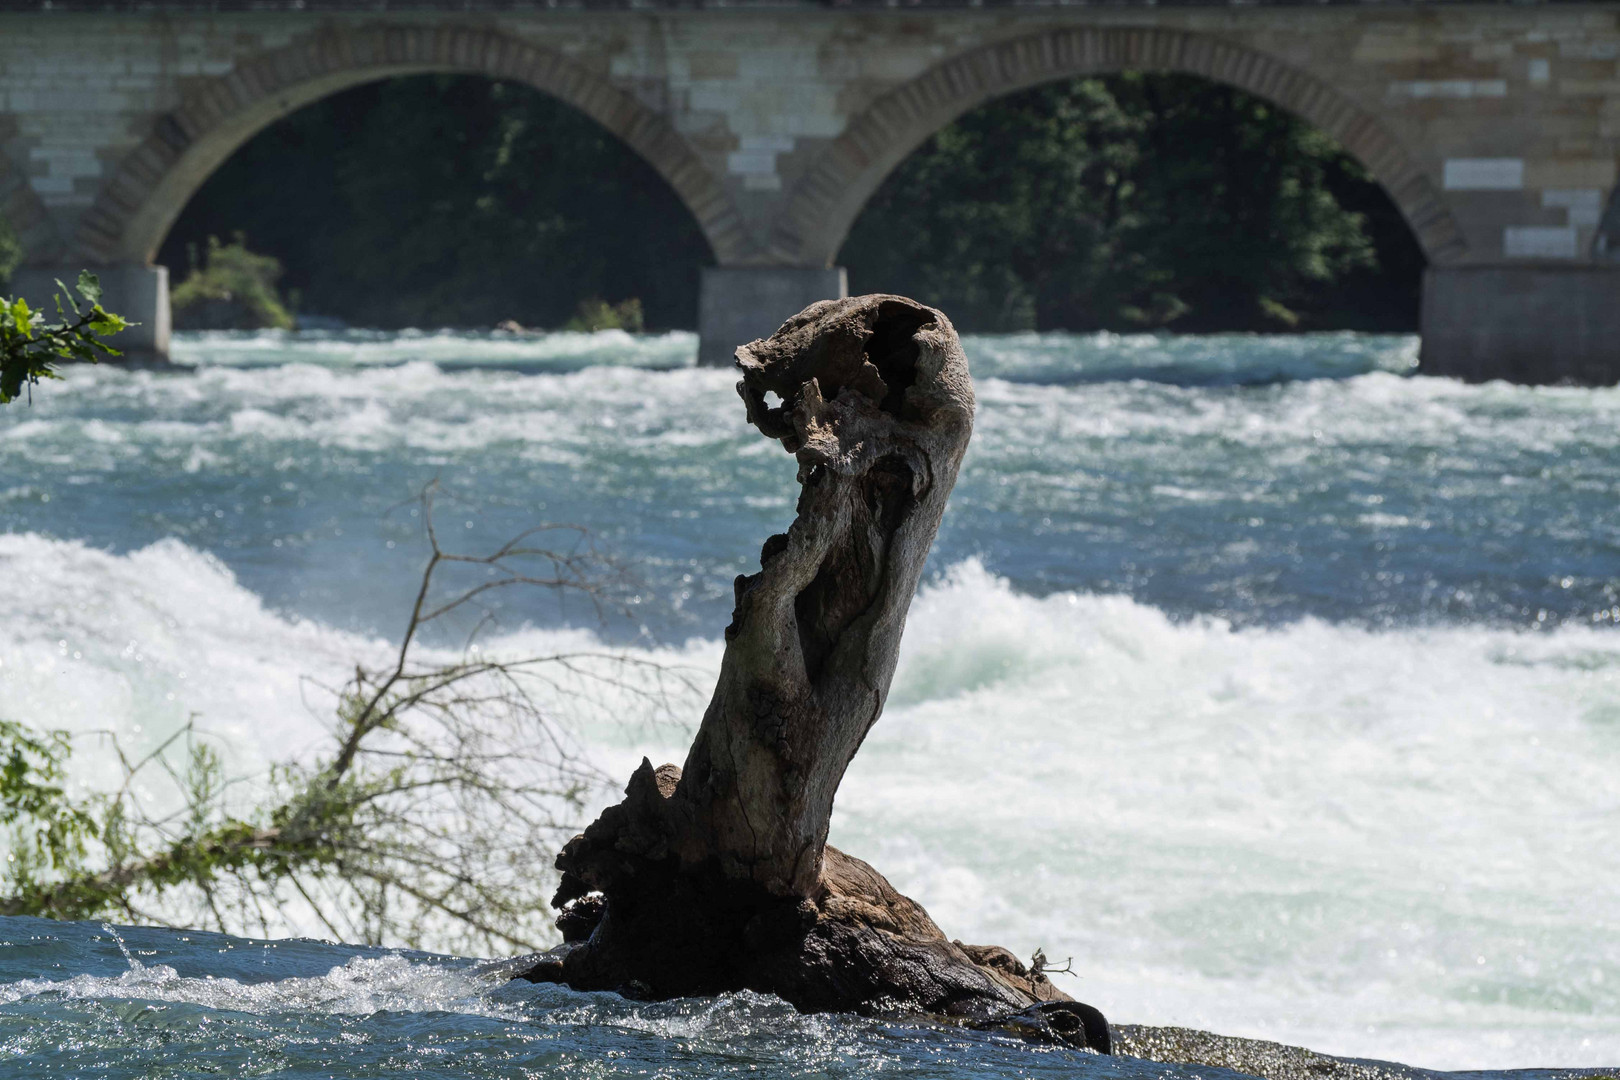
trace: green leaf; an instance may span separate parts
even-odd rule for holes
[[[98,276],[86,270],[80,273],[77,282],[77,290],[91,305],[98,305],[102,295],[102,289]]]
[[[107,312],[98,305],[93,309],[93,317],[89,324],[89,328],[97,334],[105,336],[117,333],[127,328],[129,324],[122,316]]]
[[[67,316],[62,306],[62,300],[65,298],[70,308],[76,316],[80,313],[79,305],[61,279],[55,279],[55,283],[60,291],[54,295],[58,316],[65,321]]]

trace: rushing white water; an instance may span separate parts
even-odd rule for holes
[[[1620,576],[1620,396],[1612,391],[1536,391],[1401,377],[1410,343],[1340,337],[1266,342],[1266,363],[1301,381],[1242,385],[1244,338],[1187,347],[1060,337],[970,342],[981,377],[977,444],[943,532],[935,574],[914,605],[890,704],[841,788],[832,841],[880,867],[955,937],[1075,959],[1071,991],[1122,1022],[1176,1023],[1437,1067],[1613,1064],[1620,1061],[1620,658],[1612,601]],[[546,607],[512,608],[488,647],[514,652],[601,642],[713,671],[730,580],[791,513],[791,463],[745,430],[725,373],[643,370],[680,364],[690,339],[604,340],[606,367],[536,374],[479,366],[488,342],[454,337],[292,343],[273,337],[192,340],[193,375],[79,369],[0,422],[0,714],[148,746],[191,718],[228,746],[232,770],[248,774],[320,744],[327,721],[304,679],[337,682],[356,660],[384,653],[421,555],[417,521],[387,509],[436,472],[477,503],[444,511],[463,546],[481,547],[539,514],[589,524],[641,570],[632,623],[599,625]],[[679,761],[689,731],[586,717],[579,733],[600,765],[623,777],[641,756]],[[545,371],[583,340],[540,342],[495,362]],[[390,993],[385,959],[351,972],[365,993]],[[104,783],[113,763],[92,748],[79,782]],[[1124,367],[1124,381],[1061,379],[1089,366]],[[142,997],[192,985],[151,968]]]

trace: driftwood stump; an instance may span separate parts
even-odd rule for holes
[[[736,350],[748,421],[797,457],[801,492],[792,526],[763,543],[760,572],[736,579],[736,602],[718,683],[684,766],[643,764],[630,779],[623,802],[607,810],[559,854],[558,922],[566,943],[520,972],[524,978],[656,999],[749,989],[779,995],[803,1011],[920,1012],[1014,1028],[1108,1051],[1107,1025],[1099,1012],[1073,1002],[1005,949],[962,945],[947,938],[918,904],[900,894],[872,867],[825,844],[834,796],[848,765],[881,713],[893,675],[906,615],[970,437],[975,397],[955,329],[942,313],[902,297],[875,295],[814,304],[771,336]]]

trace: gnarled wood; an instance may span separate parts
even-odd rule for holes
[[[659,998],[747,989],[774,993],[805,1010],[918,1010],[975,1021],[1016,1020],[1017,1029],[1107,1050],[1106,1024],[1095,1010],[1071,1003],[1038,971],[1027,971],[1007,950],[952,943],[916,903],[896,892],[874,868],[825,844],[834,796],[850,761],[882,711],[894,670],[906,614],[969,440],[975,399],[957,336],[944,314],[904,298],[879,295],[818,303],[791,319],[772,337],[736,350],[748,420],[796,456],[802,490],[792,526],[764,542],[759,573],[740,577],[718,684],[683,768],[644,762],[630,780],[623,803],[608,809],[558,856],[560,925],[569,944],[533,964],[524,977]]]

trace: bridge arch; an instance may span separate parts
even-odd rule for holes
[[[1061,79],[1134,70],[1197,75],[1241,89],[1299,116],[1332,137],[1379,182],[1403,214],[1431,264],[1453,263],[1467,248],[1434,183],[1379,120],[1339,90],[1267,54],[1208,35],[1169,29],[1074,28],[1052,30],[977,48],[939,64],[880,97],[852,119],[795,184],[771,233],[771,253],[780,262],[819,267],[833,263],[857,216],[887,176],[925,140],[969,110],[1005,94]]]
[[[279,117],[341,90],[388,77],[423,74],[473,74],[532,86],[587,114],[643,157],[669,184],[692,213],[720,263],[747,258],[751,239],[728,193],[665,118],[577,62],[499,31],[470,27],[379,26],[323,29],[286,46],[238,62],[230,72],[192,85],[179,107],[157,118],[150,135],[118,164],[78,223],[75,248],[92,263],[150,263],[185,204],[217,167],[248,139]]]

